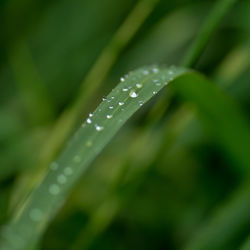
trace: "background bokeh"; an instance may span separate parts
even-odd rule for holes
[[[209,241],[210,249],[238,249],[250,233],[250,186],[246,175],[239,172],[237,165],[218,143],[215,138],[197,116],[192,105],[180,101],[172,90],[167,90],[152,100],[128,122],[98,158],[76,186],[64,205],[52,222],[36,248],[45,250],[84,249],[115,250],[138,249],[173,250],[188,247],[197,237]],[[84,80],[128,16],[129,16],[138,2],[133,0],[0,0],[0,210],[0,224],[5,225],[11,218],[26,195],[32,188],[40,173],[65,145],[62,141],[55,149],[51,140],[60,119],[74,104],[81,91],[88,91],[93,82]],[[121,76],[133,69],[150,64],[178,65],[181,61],[216,1],[199,0],[159,0],[152,9],[121,51],[112,48],[117,57],[99,86],[88,98],[71,126],[70,135],[112,88],[118,83]],[[220,24],[194,68],[215,82],[242,110],[249,121],[250,111],[250,0],[239,0]],[[108,67],[108,58],[102,62],[102,68]],[[58,124],[67,123],[71,116],[63,116],[67,119]],[[97,71],[94,80],[100,77]],[[159,112],[164,115],[158,120]],[[230,213],[229,220],[223,220]],[[140,0],[145,2],[153,0]]]

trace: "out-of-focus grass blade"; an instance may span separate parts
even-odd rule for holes
[[[234,168],[235,172],[243,174],[249,172],[250,160],[249,154],[250,142],[250,135],[249,126],[241,114],[241,112],[230,98],[217,88],[213,87],[209,81],[203,77],[193,73],[189,73],[182,77],[177,79],[176,80],[174,85],[178,92],[191,102],[196,104],[200,115],[205,122],[206,126],[210,128],[217,141],[221,146],[230,159],[234,162],[237,168]]]
[[[121,83],[106,97],[93,114],[90,114],[83,126],[77,132],[57,161],[51,164],[51,169],[48,174],[27,200],[23,207],[7,229],[3,233],[5,239],[1,249],[30,249],[41,235],[47,224],[59,208],[67,195],[81,175],[123,124],[125,123],[130,116],[152,97],[170,81],[188,71],[185,69],[172,67],[168,69],[160,69],[157,67],[148,67],[137,70],[121,79]]]
[[[201,53],[204,49],[207,44],[208,41],[216,29],[217,29],[218,25],[223,18],[236,1],[237,0],[219,0],[221,1],[217,1],[211,12],[205,22],[200,32],[194,41],[183,60],[182,65],[187,66],[185,67],[190,67],[195,64],[201,55]]]

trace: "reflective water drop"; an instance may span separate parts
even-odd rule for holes
[[[92,117],[94,115],[91,113],[89,113],[89,117]]]
[[[124,105],[124,102],[120,102],[118,103],[119,105],[120,106]]]
[[[133,89],[131,92],[130,90],[129,96],[132,98],[136,98],[138,95]]]
[[[103,101],[106,101],[107,99],[104,95],[102,98]]]
[[[114,107],[113,106],[109,106],[109,109],[113,109]]]
[[[149,71],[148,70],[144,70],[143,73],[144,75],[148,75],[149,73]]]
[[[75,163],[77,163],[81,162],[81,159],[79,155],[76,155],[73,160],[74,160]]]
[[[59,166],[57,162],[52,162],[50,166],[50,169],[55,171],[56,170],[57,170]]]
[[[107,119],[111,119],[112,117],[112,115],[107,115],[107,117],[106,115]]]
[[[153,91],[154,96],[157,92],[155,91]]]
[[[159,71],[159,69],[158,68],[154,68],[151,70],[155,73],[158,73]]]
[[[121,82],[124,82],[125,80],[122,76],[120,79]]]
[[[95,127],[97,131],[101,131],[105,128],[96,124]]]
[[[55,195],[59,194],[60,190],[59,186],[56,184],[52,184],[49,188],[49,190],[50,194]]]
[[[92,142],[91,141],[87,141],[86,145],[87,147],[91,147],[92,146]]]
[[[139,102],[140,107],[141,106],[145,103],[141,100]]]
[[[42,220],[43,216],[43,212],[39,209],[38,208],[35,208],[31,209],[31,210],[29,214],[30,218],[34,221],[38,221]]]
[[[63,184],[65,184],[67,180],[67,178],[62,174],[60,174],[57,178],[58,183]]]
[[[136,86],[137,88],[141,88],[143,85],[141,83],[137,83]]]
[[[123,88],[122,91],[126,92],[127,90],[128,92],[128,88]]]
[[[93,123],[91,122],[93,121],[89,118],[87,118],[86,122],[89,124]]]
[[[72,169],[70,167],[66,167],[64,170],[64,174],[69,176],[70,175],[73,173]]]

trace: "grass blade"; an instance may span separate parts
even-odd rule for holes
[[[156,67],[149,67],[140,69],[121,79],[121,83],[109,94],[99,106],[94,113],[89,116],[84,124],[77,132],[57,161],[51,164],[51,169],[43,181],[36,189],[28,199],[11,224],[5,232],[5,243],[0,249],[31,249],[43,232],[47,224],[60,207],[67,194],[82,174],[124,123],[135,112],[170,81],[187,71],[186,69],[173,67],[168,69],[160,69]]]
[[[237,143],[239,139],[246,150],[250,147],[250,137],[248,128],[244,118],[228,97],[227,97],[215,86],[198,74],[189,71],[183,68],[177,68],[173,67],[169,68],[147,67],[134,71],[127,76],[121,79],[121,83],[106,97],[93,114],[90,114],[86,121],[76,133],[56,162],[51,164],[51,169],[40,185],[34,191],[4,233],[5,240],[1,249],[9,250],[16,249],[23,250],[32,248],[42,234],[50,220],[59,209],[66,197],[80,177],[87,169],[91,163],[120,128],[130,117],[134,113],[146,102],[151,98],[169,82],[173,80],[176,90],[195,105],[212,129],[213,133],[217,138],[223,147],[226,153],[230,154],[239,167],[239,171],[245,173],[247,168],[250,164],[250,159],[247,151],[238,150]]]
[[[194,65],[195,65],[206,45],[208,41],[218,26],[218,25],[222,19],[228,11],[233,5],[236,1],[237,0],[219,0],[215,5],[212,11],[207,18],[200,32],[191,46],[183,60],[182,65],[186,67],[190,67]]]

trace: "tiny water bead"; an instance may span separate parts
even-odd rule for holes
[[[157,92],[158,91],[153,91],[154,96]]]
[[[38,208],[35,208],[31,209],[31,210],[29,214],[30,218],[34,221],[38,221],[42,220],[43,216],[43,212],[39,209]]]
[[[72,175],[73,172],[71,168],[70,167],[66,167],[64,170],[64,174],[68,176]]]
[[[55,171],[56,170],[57,170],[59,166],[57,162],[52,162],[50,166],[50,169]]]
[[[139,95],[133,90],[131,90],[129,94],[129,95],[131,98],[135,98]]]
[[[60,174],[57,178],[58,183],[63,184],[65,184],[67,182],[67,178],[64,176],[66,175]]]
[[[159,69],[158,68],[154,68],[151,70],[155,73],[158,73],[159,71]]]
[[[109,106],[109,109],[113,109],[114,107],[113,106]]]
[[[112,117],[112,115],[107,115],[107,117],[106,115],[107,119],[111,119]]]
[[[49,188],[49,190],[50,194],[55,195],[59,194],[60,190],[60,187],[56,184],[52,184]]]
[[[101,126],[96,124],[95,127],[97,131],[101,131],[105,128]]]
[[[89,117],[92,117],[93,115],[93,113],[89,113]]]
[[[108,99],[107,98],[106,96],[103,96],[102,99],[104,102]]]
[[[86,122],[89,124],[93,123],[91,122],[93,121],[89,118],[87,118]]]
[[[120,106],[124,105],[124,102],[120,102],[118,103],[119,105]]]
[[[78,155],[76,155],[73,160],[76,164],[77,163],[81,162],[81,157]]]
[[[122,91],[124,92],[128,91],[128,88],[123,88]]]
[[[124,82],[125,80],[124,76],[123,78],[122,76],[120,79],[121,82]]]
[[[141,83],[137,83],[136,86],[137,88],[141,88],[143,85]]]

